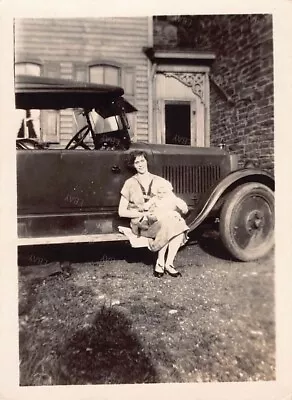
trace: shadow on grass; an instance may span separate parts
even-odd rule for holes
[[[125,384],[157,382],[157,375],[150,359],[146,356],[138,338],[132,329],[131,324],[124,314],[114,308],[108,308],[104,307],[98,312],[92,325],[75,332],[71,338],[60,351],[59,358],[59,368],[60,370],[58,382],[59,385],[92,384]]]
[[[63,262],[68,261],[73,263],[92,262],[102,262],[120,260],[125,260],[130,263],[142,262],[147,265],[154,264],[155,254],[150,251],[146,248],[132,248],[128,242],[113,242],[111,243],[87,243],[71,244],[49,245],[18,247],[18,265],[21,266],[44,264],[56,261]]]
[[[236,261],[224,246],[220,238],[220,234],[216,228],[212,226],[204,226],[199,228],[190,234],[190,238],[192,242],[196,242],[203,251],[208,254],[216,258],[227,261]]]

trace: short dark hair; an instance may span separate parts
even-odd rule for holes
[[[129,154],[128,165],[131,169],[134,169],[134,163],[137,157],[144,157],[148,163],[148,158],[147,153],[141,150],[135,150]]]

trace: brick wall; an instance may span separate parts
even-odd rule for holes
[[[172,35],[172,40],[168,42],[166,37],[164,44],[158,34],[154,38],[154,43],[160,47],[175,47],[199,50],[209,50],[216,53],[216,60],[211,67],[210,100],[211,135],[211,145],[217,145],[223,140],[227,146],[232,146],[235,152],[239,154],[242,166],[247,159],[256,162],[263,168],[273,171],[274,167],[274,149],[273,62],[272,17],[269,15],[216,15],[212,16],[172,16],[167,18],[169,23],[177,28],[177,41],[173,40],[176,35]],[[163,26],[166,24],[165,20],[157,23]],[[154,34],[162,29],[154,29]]]

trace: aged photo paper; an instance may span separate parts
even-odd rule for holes
[[[103,2],[85,0],[81,1],[10,1],[0,0],[0,141],[2,153],[0,157],[0,255],[0,347],[1,372],[0,377],[0,399],[48,399],[52,397],[59,399],[66,397],[73,399],[133,399],[166,398],[170,400],[180,397],[187,399],[205,399],[224,400],[228,399],[249,400],[292,400],[292,339],[292,292],[291,288],[292,276],[292,238],[290,230],[292,223],[292,214],[290,210],[292,202],[291,156],[292,144],[291,119],[292,107],[292,48],[291,44],[292,30],[292,2],[288,0],[274,1],[247,0],[243,3],[224,0],[218,3],[214,1],[194,2],[187,0],[177,2],[164,0],[158,4],[153,0],[146,2],[121,2],[114,0]],[[18,291],[16,197],[16,164],[15,133],[19,127],[15,119],[14,86],[14,39],[13,22],[15,18],[77,18],[166,15],[249,14],[273,14],[274,60],[275,169],[276,187],[275,301],[276,319],[276,380],[268,382],[180,383],[162,384],[106,385],[79,385],[19,387]]]

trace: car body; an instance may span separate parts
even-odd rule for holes
[[[218,221],[222,241],[233,256],[240,260],[251,260],[265,256],[273,248],[274,218],[274,179],[268,172],[255,168],[238,168],[237,156],[219,147],[204,148],[181,145],[168,145],[131,142],[127,113],[137,110],[123,98],[123,88],[111,86],[49,78],[25,76],[16,76],[15,81],[16,108],[25,110],[70,109],[72,113],[78,111],[81,124],[65,148],[58,148],[29,138],[17,139],[17,193],[19,245],[127,240],[118,230],[118,226],[129,223],[118,216],[118,207],[122,185],[133,173],[129,168],[129,154],[135,150],[142,150],[147,153],[150,171],[171,181],[176,194],[185,200],[190,210],[186,218],[191,232],[210,219]],[[103,128],[109,119],[114,128],[99,130],[101,119]]]

